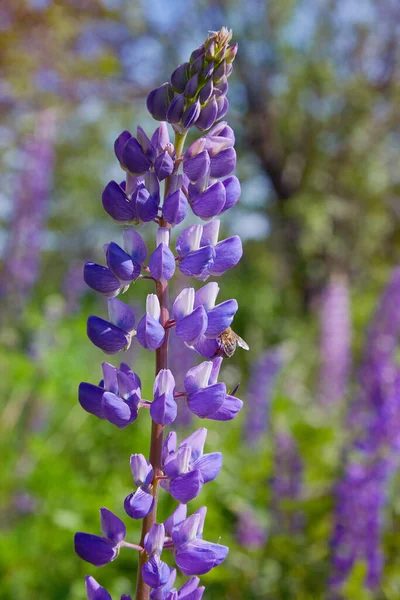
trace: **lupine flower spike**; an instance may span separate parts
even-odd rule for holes
[[[244,404],[217,379],[224,357],[232,356],[237,346],[248,349],[247,344],[230,329],[239,306],[235,299],[223,299],[217,304],[220,286],[213,280],[196,289],[182,284],[182,277],[191,277],[201,282],[221,276],[238,263],[242,255],[242,242],[237,234],[219,241],[220,222],[218,217],[235,205],[240,196],[240,184],[233,172],[236,166],[235,138],[233,130],[223,118],[228,110],[228,78],[232,71],[237,45],[229,46],[233,33],[224,27],[219,31],[210,33],[204,43],[192,53],[188,61],[177,67],[168,82],[151,91],[147,99],[148,111],[160,123],[150,136],[138,125],[136,135],[124,130],[115,141],[114,151],[126,179],[107,183],[102,196],[103,208],[112,219],[126,225],[121,239],[104,244],[105,265],[87,261],[84,268],[84,280],[90,288],[108,298],[108,316],[88,316],[87,335],[91,342],[105,354],[116,354],[137,343],[156,356],[156,370],[152,398],[143,400],[140,377],[123,361],[118,368],[106,362],[102,364],[103,377],[99,384],[83,382],[79,387],[79,402],[85,411],[121,429],[138,421],[137,426],[145,426],[145,419],[151,420],[152,433],[149,458],[142,453],[131,454],[130,469],[133,483],[127,484],[127,494],[123,506],[129,519],[142,520],[142,534],[138,543],[130,543],[125,523],[107,508],[100,509],[102,535],[79,532],[75,537],[75,550],[79,557],[98,568],[116,559],[122,549],[136,550],[139,556],[135,594],[120,596],[124,600],[202,600],[204,589],[198,577],[221,564],[229,554],[226,545],[202,539],[206,506],[187,516],[187,504],[201,493],[203,486],[216,480],[222,467],[221,452],[204,451],[208,429],[200,427],[178,443],[176,432],[171,431],[164,437],[164,428],[176,420],[179,405],[188,409],[196,418],[226,421],[234,419]],[[205,360],[176,380],[168,360],[168,335],[173,327],[176,342],[185,353],[200,354]],[[128,300],[130,288],[139,286],[144,278],[151,280],[155,288],[147,294],[145,315],[134,315]],[[157,523],[156,512],[160,487],[179,504],[165,523]],[[88,600],[111,600],[110,593],[89,574],[85,579]],[[163,560],[163,550],[172,550],[177,568],[188,579],[179,590],[175,588],[176,571]],[[185,220],[190,209],[202,222],[187,227],[171,242],[172,229]],[[135,226],[146,225],[155,229],[155,242],[148,248]],[[170,301],[168,295],[169,282],[176,274],[180,279],[179,294]],[[195,127],[201,134],[185,149],[186,133]],[[218,531],[215,537],[223,540],[223,531]]]

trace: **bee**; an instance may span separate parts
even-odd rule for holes
[[[222,332],[218,338],[219,342],[219,348],[214,356],[220,356],[228,358],[231,358],[235,352],[237,347],[238,346],[246,350],[250,350],[248,344],[229,327]]]

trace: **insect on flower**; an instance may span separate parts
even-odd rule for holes
[[[222,356],[227,358],[231,358],[235,352],[237,347],[238,346],[246,350],[250,349],[247,343],[229,327],[221,333],[218,339],[220,344],[219,348],[216,353],[216,356]]]

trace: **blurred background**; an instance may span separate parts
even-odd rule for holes
[[[244,243],[243,261],[221,280],[221,300],[237,297],[240,308],[234,328],[251,346],[224,363],[221,378],[232,388],[240,381],[239,394],[246,406],[233,423],[209,422],[208,450],[222,450],[225,465],[217,481],[207,486],[191,506],[208,505],[205,538],[231,547],[226,564],[204,577],[207,599],[399,599],[400,595],[400,367],[397,344],[400,322],[400,143],[400,3],[396,0],[6,0],[0,5],[0,296],[0,474],[0,599],[5,600],[84,600],[83,575],[92,574],[116,597],[134,590],[136,557],[127,551],[113,563],[99,570],[79,560],[73,550],[73,534],[78,530],[99,533],[98,508],[104,505],[128,522],[121,503],[132,487],[128,456],[147,448],[149,433],[145,418],[122,431],[84,412],[76,402],[79,382],[100,380],[103,354],[89,343],[84,332],[88,314],[105,315],[105,303],[83,285],[81,268],[86,260],[102,261],[103,244],[111,240],[121,243],[121,231],[103,212],[100,194],[108,181],[121,176],[113,151],[114,138],[125,128],[133,131],[139,122],[149,134],[156,126],[145,110],[145,97],[201,44],[208,31],[230,26],[240,47],[230,82],[228,122],[236,131],[241,202],[221,220],[225,235],[240,234]],[[145,398],[151,396],[153,357],[134,343],[125,359],[142,377]],[[178,380],[194,359],[172,340],[171,364]],[[130,292],[130,304],[140,312],[149,284],[144,281]],[[182,412],[178,422],[182,432],[199,425]],[[141,523],[129,521],[129,541],[137,540]],[[159,516],[166,517],[173,506],[164,494]]]

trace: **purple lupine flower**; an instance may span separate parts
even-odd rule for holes
[[[171,570],[166,563],[161,560],[160,556],[162,552],[165,538],[165,529],[163,524],[153,524],[148,534],[146,535],[144,545],[149,559],[144,564],[142,570],[144,581],[153,589],[162,588],[169,581]]]
[[[247,509],[245,510],[241,510],[238,514],[238,520],[236,528],[236,537],[239,543],[245,548],[260,548],[265,545],[267,538],[267,530],[262,526],[252,510]]]
[[[195,292],[194,288],[184,288],[179,294],[174,302],[172,310],[173,316],[176,322],[176,335],[189,345],[194,344],[206,331],[208,324],[208,320],[206,311],[202,305],[194,307],[195,299]]]
[[[87,598],[87,600],[112,600],[111,596],[104,587],[100,586],[100,584],[91,576],[86,576],[85,579]],[[130,595],[123,594],[120,600],[132,600]]]
[[[159,228],[157,232],[156,242],[157,246],[155,251],[152,254],[149,260],[149,266],[151,275],[157,280],[164,282],[172,278],[175,271],[175,259],[173,254],[169,247],[169,233],[167,228]]]
[[[120,428],[124,428],[134,421],[135,421],[138,415],[139,408],[145,404],[141,400],[141,382],[139,377],[125,364],[122,362],[119,369],[107,363],[102,363],[104,379],[100,382],[99,386],[84,382],[79,385],[79,401],[81,405],[85,410],[101,419],[105,419]]]
[[[197,366],[190,369],[187,373],[184,381],[184,385],[187,395],[187,404],[189,409],[198,417],[224,421],[231,420],[236,416],[243,406],[243,402],[237,398],[228,394],[224,383],[217,383],[220,368],[223,360],[220,356],[210,361],[204,362]]]
[[[107,267],[91,262],[87,262],[84,267],[84,280],[89,287],[102,294],[113,297],[118,295],[122,289],[126,290],[132,282],[136,280],[140,275],[143,264],[147,257],[147,249],[144,241],[138,233],[131,229],[125,229],[123,233],[124,245],[124,249],[113,242],[105,246],[105,251]]]
[[[274,511],[274,515],[278,523],[279,529],[285,528],[290,532],[294,532],[303,526],[303,516],[301,512],[297,511],[291,514],[287,514],[281,506],[287,500],[300,500],[303,486],[303,462],[296,441],[292,435],[282,432],[278,432],[275,437],[274,460],[274,468],[272,482],[272,506]]]
[[[126,304],[116,298],[108,298],[108,305],[109,321],[93,315],[88,318],[87,327],[87,335],[94,345],[101,349],[104,353],[112,355],[117,353],[123,349],[129,349],[133,337],[136,333],[134,329],[135,319],[133,312]]]
[[[171,76],[170,81],[151,91],[147,99],[147,108],[155,119],[170,122],[175,130],[181,134],[187,131],[190,127],[195,126],[201,130],[207,130],[211,128],[217,119],[221,119],[227,112],[229,105],[226,95],[228,90],[228,84],[227,80],[232,71],[232,66],[237,50],[237,44],[229,48],[229,43],[232,37],[232,31],[223,27],[219,32],[211,32],[205,43],[193,52],[189,61],[178,66]]]
[[[246,443],[253,447],[257,445],[261,440],[262,436],[267,432],[273,390],[275,385],[276,379],[284,364],[285,360],[284,352],[282,347],[278,347],[266,351],[260,355],[252,369],[246,403],[247,409],[244,436]]]
[[[154,399],[150,407],[150,413],[154,422],[161,425],[169,425],[175,420],[177,413],[177,405],[174,398],[175,384],[174,378],[170,370],[166,369],[161,369],[157,375],[154,384]]]
[[[193,225],[184,230],[178,238],[176,242],[176,248],[179,258],[179,267],[181,272],[185,275],[194,277],[204,282],[210,276],[221,276],[229,269],[235,266],[239,261],[242,255],[242,245],[239,236],[233,236],[218,243],[218,239],[220,220],[215,220],[205,225]]]
[[[153,590],[150,594],[151,600],[201,600],[205,589],[204,586],[199,586],[200,581],[198,577],[192,577],[185,583],[182,586],[178,591],[173,587],[176,577],[176,570],[172,568],[168,581],[163,587]]]
[[[125,498],[124,507],[127,514],[134,519],[141,519],[148,515],[151,511],[154,505],[154,497],[151,492],[151,488],[154,476],[154,471],[152,465],[145,458],[142,454],[135,454],[130,456],[130,463],[132,475],[134,482],[138,488],[135,493],[131,493]]]
[[[338,591],[347,578],[356,560],[363,560],[367,563],[366,585],[371,589],[379,589],[383,570],[382,536],[384,523],[383,511],[388,495],[388,485],[399,464],[400,398],[400,377],[395,353],[400,327],[400,268],[396,268],[387,286],[370,326],[363,360],[359,373],[360,390],[349,412],[348,424],[352,433],[352,441],[347,447],[343,475],[335,490],[336,501],[333,533],[331,538],[332,556],[332,568],[329,582],[331,590]]]
[[[336,275],[328,284],[324,290],[321,298],[319,311],[320,331],[320,350],[321,362],[319,382],[319,394],[322,404],[329,405],[343,398],[346,393],[351,362],[351,332],[350,301],[348,283],[346,278]]]
[[[211,276],[219,276],[239,262],[243,246],[237,235],[218,242],[220,221],[216,220],[184,229],[176,242],[177,258],[171,251],[171,233],[186,217],[189,204],[195,214],[207,221],[234,205],[240,196],[240,183],[232,173],[236,166],[235,135],[225,121],[214,125],[227,111],[227,80],[238,46],[229,47],[231,33],[224,27],[218,32],[212,32],[186,65],[179,66],[169,82],[152,91],[147,100],[148,108],[156,119],[170,121],[175,132],[174,145],[170,143],[167,123],[161,123],[150,139],[140,126],[135,137],[125,130],[115,141],[115,153],[127,178],[122,183],[109,182],[102,195],[104,209],[115,221],[139,225],[154,221],[158,226],[155,248],[146,267],[147,250],[143,240],[133,229],[124,230],[124,248],[113,242],[105,246],[107,267],[91,263],[85,266],[85,279],[90,287],[108,296],[109,321],[93,315],[88,319],[88,335],[92,342],[106,353],[113,354],[128,349],[134,335],[145,349],[156,352],[156,374],[153,391],[153,401],[141,400],[139,379],[123,362],[119,370],[104,362],[104,381],[97,386],[82,382],[78,398],[85,410],[122,428],[136,420],[139,408],[148,408],[152,421],[150,460],[140,453],[131,456],[131,472],[137,489],[125,498],[125,510],[130,517],[143,520],[141,537],[144,547],[125,542],[125,526],[110,512],[101,515],[108,521],[101,537],[76,533],[76,550],[82,558],[100,566],[115,559],[121,545],[141,552],[136,598],[158,600],[201,600],[204,591],[195,575],[206,573],[225,560],[229,548],[202,539],[206,507],[187,517],[186,504],[198,495],[204,485],[217,477],[222,465],[221,453],[202,454],[207,430],[200,428],[177,445],[175,432],[171,432],[163,443],[163,429],[177,418],[177,398],[199,417],[222,421],[232,420],[242,408],[242,401],[228,393],[225,384],[217,381],[223,357],[232,355],[234,348],[228,352],[226,338],[238,306],[235,298],[215,305],[219,287],[213,282],[198,290],[185,286],[175,300],[170,319],[169,284],[178,264],[181,274],[204,281]],[[186,371],[177,392],[175,378],[168,361],[168,339],[171,328],[188,357],[196,352],[212,359]],[[157,293],[147,295],[145,314],[134,331],[135,319],[131,308],[114,297],[122,291],[126,292],[133,281],[138,282],[151,279]],[[155,523],[158,494],[161,486],[181,503],[164,525]],[[160,559],[164,548],[173,550],[178,568],[191,578],[178,590],[173,588],[177,572]],[[199,130],[212,130],[193,143],[186,153],[184,147],[187,130],[194,124]],[[108,592],[89,578],[90,594],[108,598]],[[163,205],[160,193],[161,188],[164,192]]]
[[[174,550],[177,565],[184,575],[199,575],[207,573],[215,567],[220,565],[225,559],[229,551],[227,547],[219,544],[208,542],[202,539],[204,523],[207,510],[205,506],[199,509],[189,517],[186,518],[186,505],[181,504],[167,520],[164,524],[166,535],[171,539]]]
[[[163,448],[163,470],[168,479],[161,481],[161,486],[168,491],[175,499],[184,504],[196,497],[200,492],[203,484],[212,481],[217,477],[222,466],[222,455],[218,452],[203,455],[203,450],[208,430],[202,427],[183,440],[176,449],[176,432],[169,432],[166,437]]]
[[[27,141],[24,148],[24,163],[19,176],[17,192],[15,198],[5,253],[3,276],[3,280],[0,287],[4,293],[11,293],[18,302],[27,297],[39,274],[41,259],[41,248],[48,211],[52,181],[52,174],[55,154],[54,149],[54,141],[57,118],[57,112],[52,109],[45,109],[37,116],[35,131]]]
[[[123,522],[119,518],[106,508],[100,508],[100,514],[101,528],[103,536],[94,535],[80,532],[76,533],[74,538],[75,550],[79,557],[88,562],[96,566],[102,566],[114,560],[118,555],[119,549],[125,538],[126,534],[126,528]]]
[[[158,298],[155,294],[148,294],[146,302],[146,313],[138,324],[137,332],[136,333],[138,342],[146,349],[152,351],[160,347],[163,343],[165,336],[165,331],[160,322],[161,312],[160,304]]]

